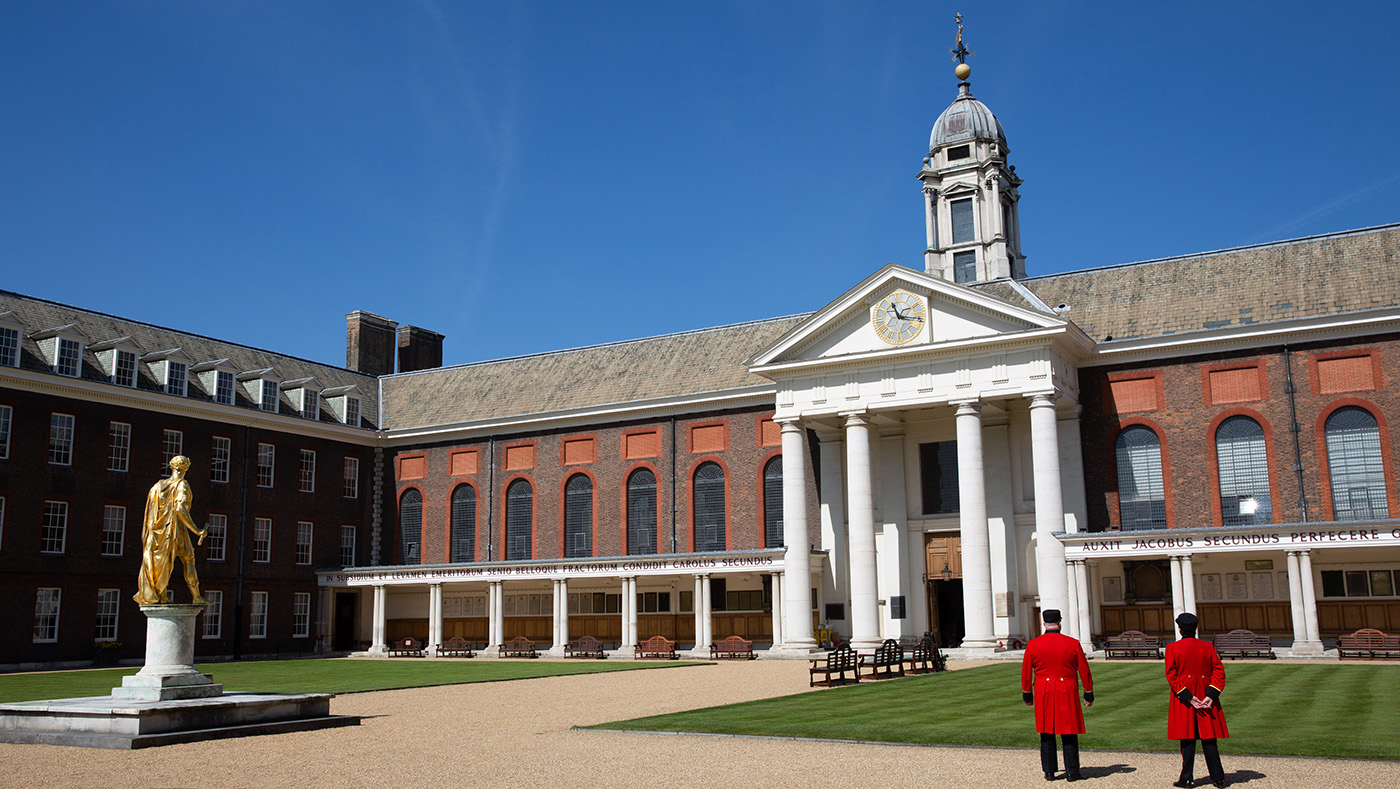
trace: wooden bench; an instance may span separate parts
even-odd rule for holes
[[[386,648],[386,655],[390,657],[424,657],[425,653],[422,641],[409,637],[397,642],[392,642]]]
[[[464,638],[460,636],[455,636],[439,646],[436,653],[438,657],[450,657],[471,658],[475,656],[472,644]]]
[[[904,676],[904,649],[895,639],[887,639],[872,654],[863,654],[859,656],[860,678],[869,679],[891,678],[897,676]]]
[[[604,646],[598,639],[590,635],[586,635],[569,642],[565,647],[565,658],[588,658],[601,659],[605,658]]]
[[[502,644],[499,651],[499,658],[534,658],[538,657],[533,641],[523,636],[517,636]]]
[[[1389,635],[1377,629],[1363,628],[1349,634],[1338,636],[1337,651],[1339,660],[1352,659],[1400,659],[1400,635]]]
[[[752,648],[752,641],[741,638],[736,635],[732,635],[720,641],[710,643],[710,659],[735,659],[750,660],[756,657]]]
[[[636,645],[634,652],[634,659],[677,659],[678,655],[675,649],[675,641],[667,639],[662,636],[658,635],[649,638]]]
[[[919,674],[946,671],[946,658],[930,638],[926,637],[921,639],[911,647],[904,659],[907,674]]]
[[[1122,632],[1117,636],[1108,636],[1104,642],[1105,659],[1111,659],[1117,657],[1163,659],[1160,641],[1157,636],[1150,636],[1138,631],[1131,630]]]
[[[809,660],[811,664],[809,671],[810,678],[809,687],[822,686],[828,687],[840,684],[859,683],[858,658],[855,652],[847,646],[841,646],[822,657]],[[818,675],[824,676],[821,681],[816,680]]]
[[[1210,639],[1219,657],[1229,659],[1255,657],[1273,659],[1277,656],[1273,652],[1269,637],[1258,635],[1248,629],[1236,629],[1223,634],[1217,634]]]

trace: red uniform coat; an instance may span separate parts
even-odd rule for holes
[[[1085,724],[1079,693],[1079,679],[1082,678],[1085,691],[1092,692],[1093,688],[1089,666],[1078,641],[1061,633],[1049,631],[1029,641],[1024,654],[1022,672],[1022,692],[1034,694],[1035,718],[1038,732],[1054,734],[1085,734]]]
[[[1225,685],[1225,670],[1211,642],[1193,638],[1184,638],[1167,645],[1165,652],[1165,671],[1172,695],[1168,712],[1168,737],[1172,739],[1208,739],[1229,737],[1225,717],[1217,695]],[[1198,710],[1178,699],[1177,695],[1184,689],[1199,699],[1206,699],[1210,688],[1214,688],[1216,699],[1208,710]]]

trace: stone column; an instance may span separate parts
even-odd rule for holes
[[[1199,612],[1197,608],[1195,592],[1193,558],[1189,553],[1180,557],[1182,581],[1184,597],[1184,609],[1199,617]]]
[[[382,585],[374,585],[373,590],[372,627],[372,644],[369,652],[374,655],[384,655],[386,651],[386,588]]]
[[[1295,650],[1307,642],[1307,635],[1305,619],[1305,607],[1300,568],[1299,551],[1286,551],[1287,570],[1289,585],[1294,645]]]
[[[1094,650],[1092,636],[1094,631],[1091,612],[1092,587],[1090,583],[1087,565],[1085,560],[1075,560],[1072,569],[1076,585],[1077,615],[1079,623],[1079,639],[1082,647],[1087,654]]]
[[[795,651],[810,651],[816,647],[810,628],[811,592],[811,543],[809,532],[805,459],[805,431],[797,420],[782,420],[781,427],[783,487],[784,572],[781,577],[786,585],[781,594],[787,626],[784,630],[788,636],[784,644]],[[774,607],[776,613],[779,590],[774,586]],[[774,630],[774,640],[778,644],[778,631]]]
[[[487,611],[488,615],[488,636],[487,653],[494,655],[499,653],[499,647],[504,642],[503,631],[503,620],[502,583],[498,581],[490,581],[488,585]]]
[[[851,598],[852,646],[856,649],[873,649],[881,644],[879,625],[878,595],[869,430],[868,419],[862,414],[848,414],[846,418],[847,484],[850,513],[849,517]],[[793,568],[785,568],[789,575],[797,576]]]
[[[335,634],[333,630],[335,592],[333,588],[325,587],[319,590],[319,616],[316,633],[319,637],[316,646],[316,653],[325,653],[329,652],[334,641]]]
[[[1085,560],[1089,578],[1091,625],[1091,632],[1102,632],[1102,616],[1101,611],[1102,603],[1100,599],[1100,570],[1096,560]]]
[[[705,645],[704,634],[706,614],[704,609],[705,585],[707,585],[707,576],[700,574],[694,574],[694,589],[692,606],[694,619],[694,637],[695,645],[693,650],[697,653]]]
[[[702,641],[697,645],[697,649],[703,649],[708,650],[710,644],[713,640],[712,597],[712,591],[709,574],[704,574],[702,588],[702,602],[703,612],[701,621],[703,636]]]
[[[426,653],[435,657],[438,649],[442,642],[443,623],[442,618],[442,587],[440,583],[429,584],[428,641]]]
[[[1067,591],[1068,609],[1062,611],[1063,624],[1062,633],[1071,637],[1078,641],[1081,640],[1081,625],[1078,615],[1078,606],[1079,592],[1076,573],[1074,571],[1074,561],[1067,561],[1066,575],[1067,579]]]
[[[772,647],[777,648],[783,645],[784,641],[783,622],[784,618],[783,595],[784,573],[772,573],[771,587],[772,591],[772,610],[771,614],[772,624]]]
[[[569,626],[568,593],[568,578],[558,580],[555,592],[557,601],[559,637],[555,644],[562,650],[568,643],[570,639]]]
[[[637,592],[637,579],[634,575],[624,579],[627,597],[626,607],[627,615],[626,625],[627,643],[634,648],[638,642],[638,615]]]
[[[1058,423],[1055,395],[1042,394],[1033,397],[1030,404],[1037,546],[1037,579],[1041,610],[1056,608],[1063,611],[1067,606],[1068,585],[1063,546],[1052,534],[1065,530],[1059,458]]]
[[[1184,594],[1182,578],[1182,571],[1180,557],[1174,555],[1169,557],[1170,565],[1170,577],[1173,612],[1173,621],[1184,611]]]
[[[1321,655],[1323,650],[1317,616],[1315,591],[1311,560],[1311,551],[1303,550],[1298,553],[1299,571],[1303,595],[1303,607],[1305,630],[1307,641],[1301,650],[1297,647],[1293,649],[1294,654],[1312,654]]]
[[[839,432],[820,435],[821,482],[819,495],[822,523],[822,547],[828,552],[824,566],[831,572],[824,580],[827,603],[840,603],[842,617],[829,623],[843,635],[849,635],[849,544],[847,535],[843,464],[844,448]]]
[[[996,645],[994,629],[990,550],[982,442],[981,405],[975,401],[957,404],[956,417],[961,546],[963,569],[963,592],[965,635],[961,647],[965,649],[994,649]]]
[[[212,682],[211,677],[199,671],[194,664],[195,619],[204,608],[204,604],[152,604],[139,606],[147,621],[145,664],[137,674],[124,677],[121,687],[113,688],[110,695],[114,699],[144,702],[157,702],[216,697],[222,694],[223,686]],[[157,720],[181,717],[179,712],[170,711]],[[63,723],[71,723],[72,719],[65,719]],[[139,719],[132,725],[141,725]]]

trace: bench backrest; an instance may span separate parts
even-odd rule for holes
[[[1363,628],[1351,634],[1340,636],[1339,641],[1352,644],[1371,646],[1385,644],[1387,641],[1398,637],[1388,636],[1380,630],[1369,628]]]
[[[1218,634],[1212,637],[1213,644],[1227,646],[1225,647],[1260,645],[1269,643],[1268,637],[1258,635],[1252,631],[1245,629],[1236,629],[1223,634]]]
[[[674,641],[667,639],[663,636],[658,635],[649,638],[643,641],[639,646],[645,651],[670,651],[674,646]]]
[[[526,637],[522,636],[517,636],[508,640],[504,646],[511,649],[534,648],[534,642]]]
[[[732,635],[715,644],[722,650],[744,650],[751,647],[752,641],[744,639],[736,635]]]
[[[857,653],[848,646],[842,646],[831,652],[828,657],[828,665],[833,668],[844,667],[853,669],[857,666],[858,658]]]
[[[466,648],[470,646],[470,644],[466,639],[461,636],[454,636],[445,642],[444,646],[454,649]]]
[[[407,637],[401,642],[400,647],[406,649],[415,649],[420,648],[420,643],[411,637]]]
[[[903,649],[898,642],[892,639],[887,639],[881,646],[876,649],[875,654],[877,661],[897,661],[902,659],[903,655]]]
[[[586,635],[576,639],[572,644],[577,648],[595,649],[601,646],[601,642],[596,638],[590,635]]]
[[[1117,636],[1111,637],[1107,640],[1114,644],[1131,645],[1154,646],[1159,644],[1159,639],[1155,636],[1149,636],[1140,631],[1133,631],[1124,631]]]

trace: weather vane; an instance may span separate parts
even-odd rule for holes
[[[959,63],[965,63],[966,56],[975,56],[975,52],[971,52],[964,46],[962,31],[963,33],[962,17],[959,11],[955,16],[955,20],[958,26],[956,40],[956,47],[949,51]]]

